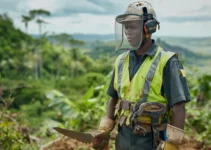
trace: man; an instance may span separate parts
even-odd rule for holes
[[[98,134],[93,142],[93,148],[102,150],[107,148],[110,134],[114,127],[115,121],[118,126],[118,133],[115,145],[116,150],[150,150],[154,149],[177,150],[182,139],[184,126],[185,114],[185,103],[191,100],[186,80],[186,76],[183,67],[176,54],[172,52],[165,51],[155,43],[151,36],[156,30],[157,26],[159,27],[159,22],[157,21],[155,12],[151,5],[145,1],[138,1],[129,5],[125,13],[116,17],[116,50],[129,50],[119,56],[116,60],[113,75],[107,93],[111,97],[108,104],[107,112],[107,116],[101,120]]]

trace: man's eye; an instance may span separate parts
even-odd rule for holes
[[[125,26],[125,29],[133,29],[133,27],[131,26]]]

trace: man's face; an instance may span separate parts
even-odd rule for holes
[[[125,22],[124,25],[125,34],[129,43],[132,47],[136,47],[140,45],[139,44],[143,41],[141,41],[142,39],[143,29],[143,25],[141,21],[127,21],[129,22]]]

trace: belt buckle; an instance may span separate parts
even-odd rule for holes
[[[121,110],[123,107],[123,103],[122,99],[119,103],[119,109]]]
[[[147,134],[147,130],[145,128],[138,125],[136,125],[135,128],[135,132],[136,134],[141,133],[145,136]]]
[[[133,112],[134,108],[134,107],[133,103],[129,103],[129,111]]]

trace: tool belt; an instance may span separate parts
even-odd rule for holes
[[[134,119],[136,118],[138,124],[150,125],[153,124],[161,125],[166,114],[166,104],[161,104],[153,102],[148,102],[141,104],[140,103],[139,109],[142,111],[136,111],[136,112],[135,116],[133,113],[134,113],[136,103],[127,101],[125,100],[119,100],[116,106],[115,107],[115,111],[116,121],[120,126],[127,125],[125,126],[130,126],[131,124],[130,119]],[[161,107],[162,107],[163,111],[159,112],[155,109],[152,107],[151,106],[153,105],[157,105]],[[132,115],[135,118],[131,118]]]
[[[166,104],[162,104],[154,102],[147,102],[139,104],[135,104],[134,102],[130,102],[125,100],[119,100],[115,108],[115,113],[117,124],[120,126],[127,126],[132,128],[135,135],[136,134],[145,134],[151,132],[152,132],[154,139],[154,143],[157,145],[159,142],[159,131],[163,131],[166,130],[167,123],[165,122],[164,124],[164,118],[166,117],[166,113],[167,109]]]
[[[115,107],[115,115],[117,124],[121,126],[125,125],[129,126],[130,124],[130,116],[132,112],[133,112],[135,107],[135,103],[124,100],[119,100],[116,106]]]

